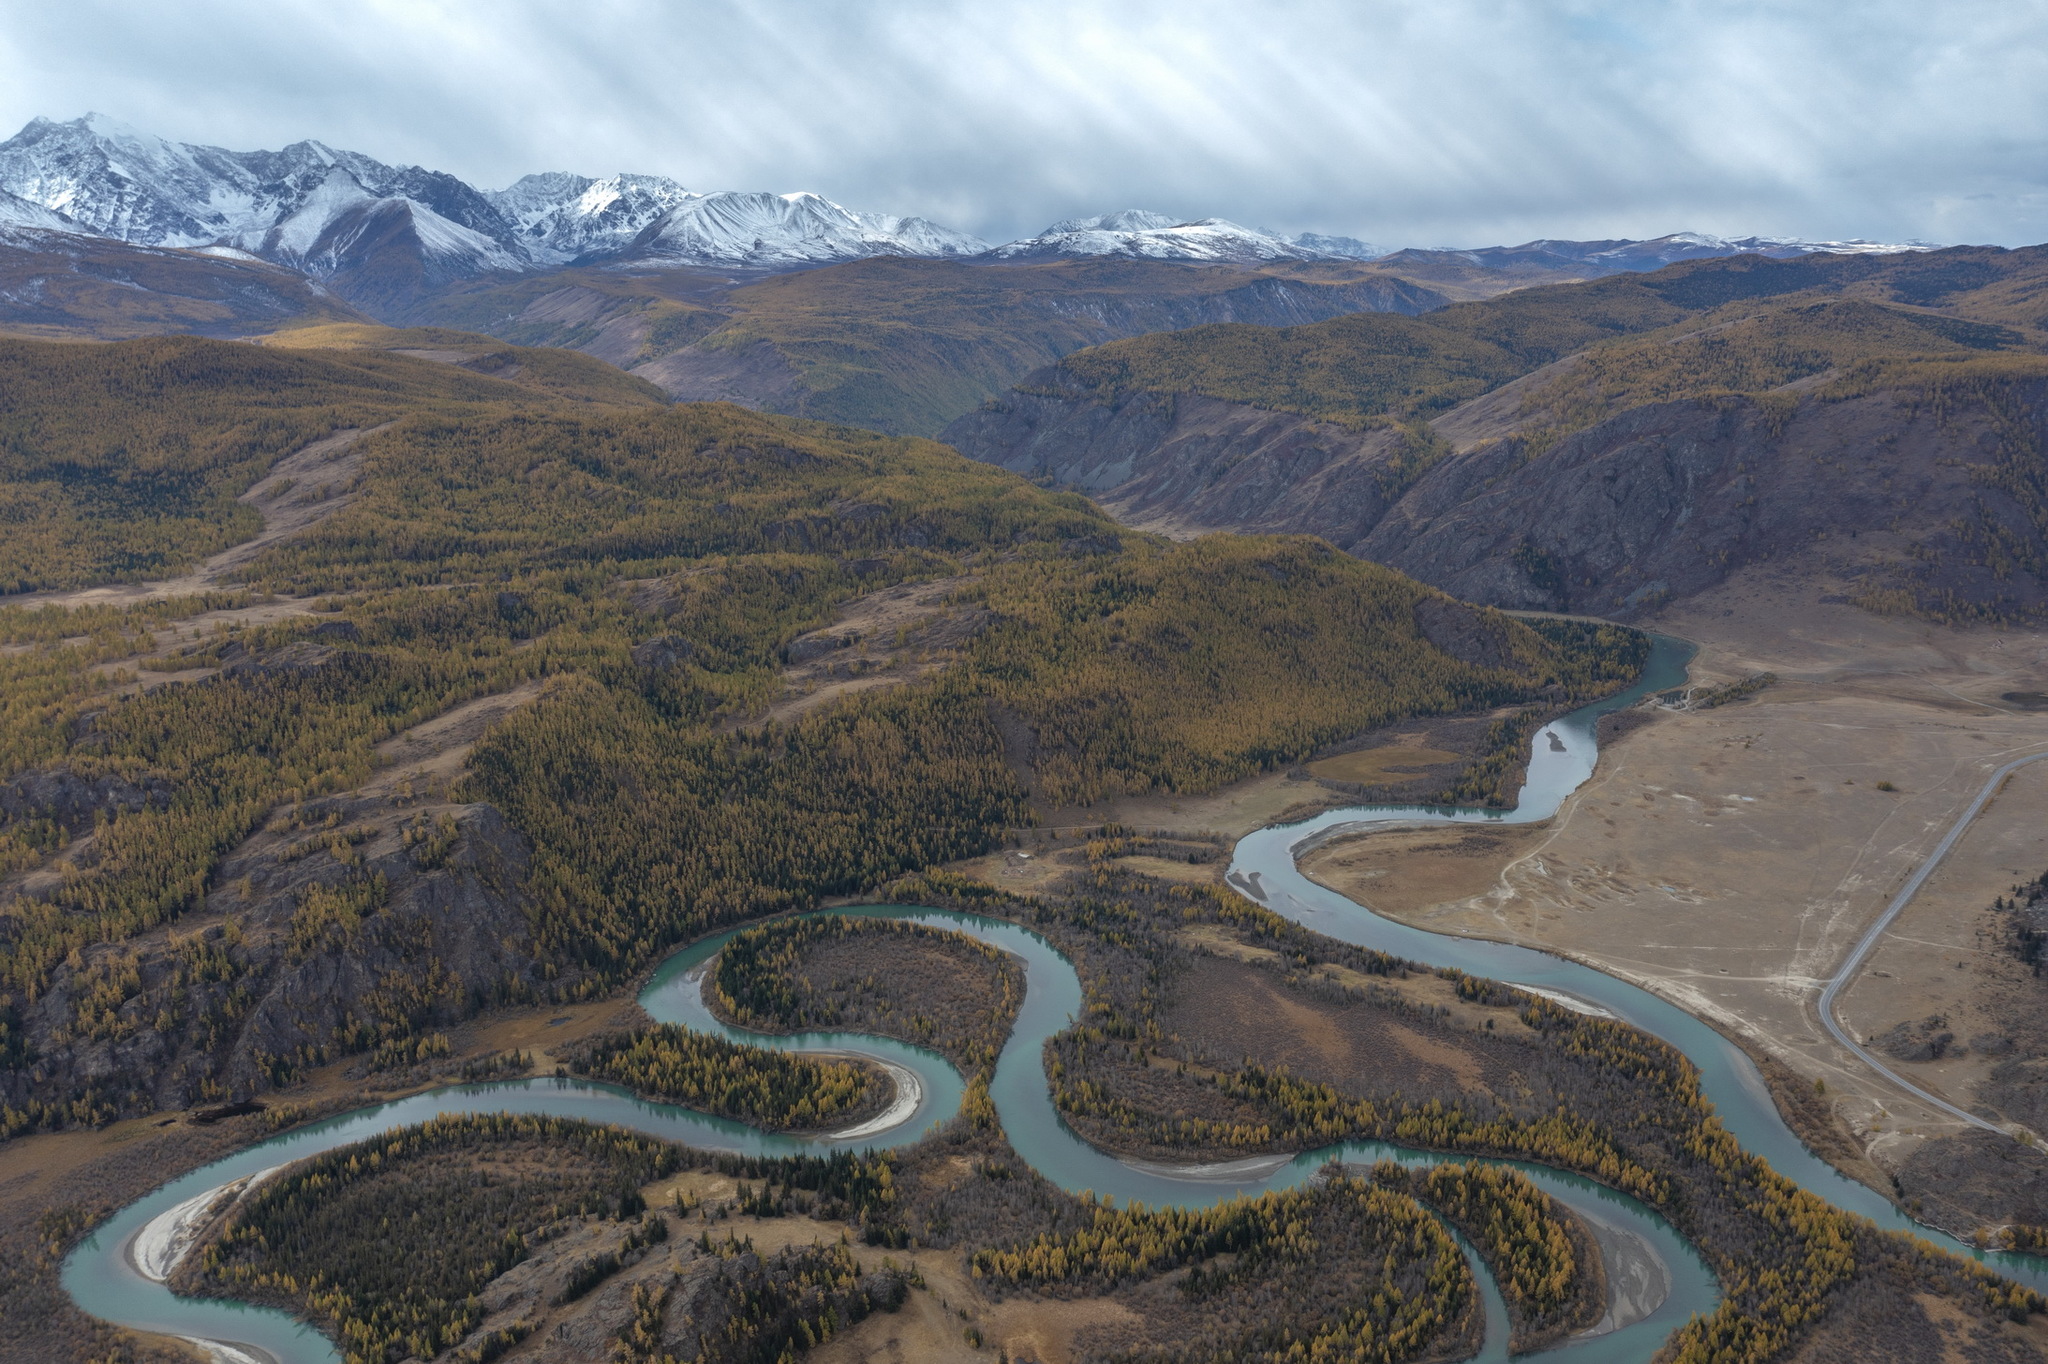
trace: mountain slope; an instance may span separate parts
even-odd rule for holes
[[[10,593],[175,575],[206,557],[254,534],[258,518],[236,499],[282,456],[337,429],[376,427],[407,414],[460,418],[477,412],[586,404],[660,406],[658,395],[582,356],[566,357],[594,386],[579,386],[576,375],[558,373],[535,385],[475,373],[453,364],[370,350],[292,350],[183,337],[162,337],[92,347],[0,339],[0,512],[12,529],[0,550],[0,589]]]
[[[173,333],[246,337],[300,321],[362,321],[362,315],[318,284],[293,271],[236,253],[142,247],[73,232],[0,227],[0,331],[37,336],[78,336],[106,339]]]
[[[1709,260],[1582,285],[1529,290],[1416,318],[1360,316],[1291,329],[1213,328],[1119,342],[1069,357],[943,433],[962,450],[1039,478],[1089,489],[1130,522],[1179,532],[1227,528],[1310,532],[1470,598],[1499,605],[1628,614],[1705,589],[1745,563],[1798,557],[1802,572],[1834,593],[1941,614],[2017,617],[2048,611],[2048,502],[2041,381],[2048,376],[2048,341],[2023,302],[2048,279],[2048,249],[1965,248],[1917,256]]]
[[[331,323],[298,326],[260,339],[266,346],[292,351],[348,351],[377,352],[451,366],[564,401],[639,406],[663,406],[668,400],[660,389],[595,358],[573,350],[512,346],[485,335],[433,328],[396,329],[372,324]]]
[[[166,572],[257,529],[245,493],[262,484],[266,509],[338,503],[262,544],[207,596],[58,602],[0,612],[1,665],[18,701],[0,715],[0,1136],[283,1087],[334,1061],[399,1072],[435,1058],[443,1030],[491,1006],[604,998],[672,945],[722,924],[798,907],[987,850],[1035,809],[1125,793],[1198,791],[1299,760],[1323,745],[1405,716],[1551,703],[1617,685],[1633,654],[1616,636],[1535,631],[1303,538],[1216,538],[1184,547],[1121,531],[1097,509],[936,445],[708,404],[577,402],[406,354],[163,338],[101,346],[0,343],[0,492],[20,509],[7,576],[16,587],[103,582]],[[831,686],[785,668],[846,606],[914,586],[922,611],[834,651]],[[281,488],[279,462],[324,445],[337,428],[353,437],[347,467]],[[365,331],[325,339],[448,352],[460,338]]]
[[[0,201],[0,222],[72,230],[153,247],[231,247],[307,273],[366,308],[391,314],[448,282],[498,272],[520,272],[590,258],[779,269],[883,254],[948,257],[978,254],[987,244],[920,219],[858,212],[811,194],[692,192],[662,177],[619,175],[602,181],[561,173],[528,176],[501,192],[486,194],[445,173],[386,164],[313,141],[248,154],[167,141],[95,114],[64,123],[38,117],[0,146],[0,189],[22,202]]]
[[[1262,270],[1109,259],[1008,266],[896,258],[859,261],[732,285],[726,278],[683,271],[651,275],[585,270],[454,288],[411,312],[411,320],[501,335],[520,342],[583,347],[656,383],[678,398],[734,400],[772,410],[903,433],[929,433],[1037,367],[1078,348],[1119,336],[1220,321],[1305,322],[1371,308],[1418,313],[1441,304],[1438,295],[1356,265],[1279,266]]]

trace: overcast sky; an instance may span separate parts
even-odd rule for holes
[[[560,0],[147,0],[0,0],[0,124],[100,111],[167,137],[246,150],[310,138],[498,187],[533,169],[656,171],[698,189],[812,189],[857,208],[922,215],[1000,241],[1062,217],[1125,207],[1351,235],[1390,245],[1479,245],[1540,237],[1650,237],[1674,230],[2019,244],[2048,240],[2048,0],[1774,0],[1770,3],[1415,0],[1084,0]]]

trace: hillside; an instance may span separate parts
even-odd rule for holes
[[[247,257],[143,246],[65,232],[0,227],[0,333],[47,338],[115,339],[173,333],[228,337],[249,336],[301,321],[364,322],[362,314],[296,272]]]
[[[390,328],[371,324],[329,323],[301,325],[260,338],[266,346],[290,350],[376,352],[453,366],[538,393],[570,401],[642,406],[667,403],[666,395],[654,385],[620,372],[616,367],[577,351],[553,347],[508,345],[494,337],[440,328]]]
[[[898,257],[866,260],[740,282],[690,271],[632,272],[584,270],[458,287],[420,304],[407,315],[414,322],[463,327],[523,343],[582,348],[651,381],[681,400],[735,400],[759,408],[906,434],[929,434],[1022,376],[1078,348],[1139,333],[1230,321],[1275,325],[1314,321],[1363,310],[1416,313],[1444,302],[1435,292],[1359,266],[1284,262],[1258,268],[1130,260],[1064,260],[1031,265],[993,266]]]
[[[1071,356],[949,427],[944,437],[966,452],[1051,483],[1090,490],[1131,523],[1177,532],[1224,528],[1313,533],[1472,599],[1504,606],[1628,613],[1694,594],[1745,564],[1802,554],[1803,573],[1839,596],[1947,615],[2021,617],[2046,606],[2041,391],[2048,337],[2024,302],[2048,275],[2048,250],[1968,248],[1910,256],[1711,260],[1579,285],[1531,289],[1414,318],[1359,316],[1293,328],[1215,327],[1117,342]]]
[[[0,585],[17,592],[174,576],[204,558],[256,533],[260,518],[236,500],[282,456],[334,431],[376,427],[406,415],[524,408],[565,398],[644,405],[662,400],[625,376],[580,355],[553,357],[507,378],[487,377],[454,365],[379,350],[299,351],[172,337],[87,347],[0,340],[0,496],[14,530],[0,554]]]
[[[12,685],[0,735],[0,1110],[10,1131],[254,1092],[347,1056],[376,1071],[427,1063],[447,1026],[496,1003],[605,997],[669,946],[723,923],[844,894],[991,847],[1001,832],[1048,810],[1130,793],[1206,791],[1403,717],[1560,702],[1616,685],[1627,661],[1593,635],[1550,635],[1458,605],[1406,578],[1299,538],[1222,538],[1187,547],[1121,531],[1096,509],[932,444],[710,404],[669,406],[630,392],[597,362],[514,354],[510,381],[469,372],[460,336],[337,330],[320,338],[369,349],[306,349],[169,338],[91,347],[9,344],[9,487],[75,533],[14,541],[20,582],[82,584],[177,569],[266,525],[265,535],[176,585],[125,595],[77,591],[0,612]],[[349,464],[299,495],[283,473],[338,430]],[[581,394],[568,382],[586,363],[602,385]]]

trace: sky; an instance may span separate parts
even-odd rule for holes
[[[0,0],[0,134],[42,115],[66,120],[96,110],[165,137],[249,151],[310,137],[384,160],[444,170],[489,189],[536,170],[664,173],[695,189],[812,190],[862,210],[920,215],[1000,242],[1063,218],[1137,206],[1189,219],[1214,216],[1285,232],[1334,232],[1392,246],[1483,245],[1541,238],[1651,237],[1674,231],[2023,245],[2048,240],[2048,0],[1776,1],[1444,0],[747,0],[488,0]]]

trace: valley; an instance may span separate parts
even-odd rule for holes
[[[2048,320],[2043,7],[1569,6],[1058,4],[136,5],[18,7],[0,36],[0,1052],[0,1364],[2048,1364]]]
[[[1757,693],[1712,709],[1626,711],[1591,782],[1550,822],[1496,831],[1381,835],[1323,844],[1302,861],[1308,874],[1381,912],[1426,928],[1544,946],[1646,986],[1790,1069],[1854,1135],[1845,1167],[1885,1186],[1926,1143],[1958,1140],[1968,1129],[1899,1090],[1828,1039],[1815,1009],[1819,990],[1857,937],[1975,795],[1987,772],[2010,758],[2048,750],[2048,726],[2000,697],[2035,688],[2048,665],[2048,637],[2022,629],[1954,629],[1827,604],[1754,570],[1656,620],[1701,645],[1691,676],[1700,690],[1767,673],[1776,679]],[[1843,1000],[1842,1017],[1857,1038],[1878,1039],[1938,1014],[1958,1040],[1940,1057],[1885,1062],[1955,1103],[2004,1121],[2032,1124],[2024,1100],[2003,1107],[1988,1074],[2011,1054],[1997,1039],[2029,1025],[2032,981],[1988,906],[2040,861],[2048,787],[2028,769],[2012,778],[1874,953]],[[2025,1218],[1982,1200],[1965,1232]],[[1966,1037],[1982,1037],[1992,1054],[1973,1054]]]
[[[1591,1358],[2040,1358],[2046,1274],[2025,1254],[1971,1261],[1966,1240],[2033,1248],[2048,1186],[2034,1149],[1943,1122],[1826,1040],[1812,1007],[1819,983],[2000,760],[2048,748],[2048,637],[2036,629],[2029,399],[2036,340],[1982,296],[1951,318],[1900,301],[1927,258],[1696,264],[1480,303],[1264,328],[1200,325],[1070,354],[1043,403],[1203,422],[1201,458],[1162,475],[1142,441],[1119,446],[1146,483],[1022,476],[931,441],[665,395],[591,356],[459,331],[332,322],[245,344],[180,337],[87,346],[10,342],[8,484],[37,531],[14,544],[0,792],[0,1183],[4,1312],[0,1358],[178,1359],[225,1295],[314,1320],[351,1360],[883,1358],[1264,1359],[1353,1346],[1381,1360],[1467,1357],[1483,1343]],[[2022,1125],[2040,1102],[2029,920],[1995,901],[2046,870],[2039,773],[2013,779],[1865,965],[1842,1017],[1914,1082]],[[981,265],[890,260],[778,278],[789,318],[839,286],[860,306],[913,274],[945,294],[974,269],[1151,288],[1150,263]],[[165,1207],[285,1159],[307,1161],[223,1211],[163,1289],[120,1267],[119,1245]],[[1868,426],[1877,490],[1742,539],[1724,513],[1748,478],[1801,516]],[[1341,493],[1416,531],[1406,573],[1307,533]],[[1624,533],[1608,559],[1470,536],[1512,498],[1552,507],[1543,534]],[[1458,824],[1318,838],[1296,870],[1289,823],[1383,801]],[[1711,477],[1615,490],[1660,448],[1698,461],[1712,404],[1734,424]],[[1217,534],[1198,490],[1239,469],[1296,494]],[[408,1211],[410,1277],[362,1238],[381,1209]],[[1697,645],[1689,670],[1634,629],[1534,607],[1590,607]],[[1702,333],[1731,338],[1743,391],[1698,379]],[[297,1360],[288,1317],[255,1315],[264,1350]],[[1894,1201],[1964,1241],[1914,1242]],[[1426,550],[1453,525],[1479,553],[1455,564]]]
[[[1956,620],[2025,618],[2040,606],[2039,418],[2043,339],[2013,302],[2043,270],[2039,252],[1959,250],[1896,258],[1810,257],[1796,261],[1701,262],[1586,284],[1527,290],[1409,318],[1362,314],[1294,328],[1204,328],[1121,341],[1071,355],[941,433],[965,452],[1056,486],[1085,489],[1130,523],[1180,535],[1227,529],[1306,532],[1490,606],[1636,619],[1713,587],[1742,566],[1797,563],[1841,593],[1881,609],[1894,604]]]

